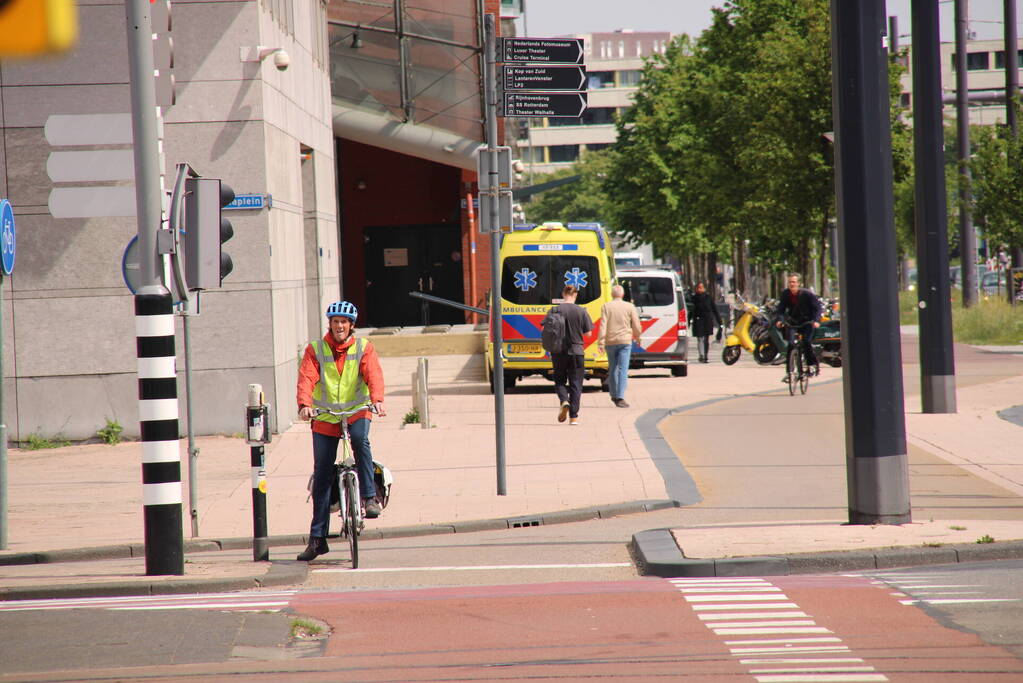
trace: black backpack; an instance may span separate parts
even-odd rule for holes
[[[558,307],[553,307],[546,315],[542,323],[541,343],[543,348],[550,353],[564,353],[566,349],[567,333],[567,326],[565,317],[560,311]]]

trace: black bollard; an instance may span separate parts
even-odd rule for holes
[[[268,411],[268,406],[263,403],[263,394],[260,384],[249,384],[249,398],[246,413],[247,442],[250,446],[250,459],[252,486],[253,516],[253,561],[269,561],[267,530],[266,494],[267,489],[264,444],[270,442]]]

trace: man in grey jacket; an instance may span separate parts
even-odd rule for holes
[[[624,399],[633,339],[639,341],[642,330],[637,311],[632,303],[624,300],[624,288],[620,285],[612,286],[612,300],[602,305],[601,318],[601,329],[598,340],[598,348],[608,356],[609,368],[608,382],[611,400],[617,407],[626,408],[630,406]]]

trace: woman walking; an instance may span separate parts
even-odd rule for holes
[[[693,297],[693,308],[691,312],[693,334],[697,339],[697,347],[699,354],[699,362],[704,363],[708,362],[710,336],[714,333],[715,323],[717,327],[721,327],[721,319],[716,307],[708,294],[703,283],[698,282]]]

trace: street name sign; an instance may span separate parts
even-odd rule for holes
[[[259,210],[270,206],[272,200],[270,194],[237,194],[234,200],[222,208],[225,210],[242,210],[246,209],[253,210]]]
[[[568,93],[558,92],[504,92],[502,115],[508,117],[580,117],[587,106],[587,93],[573,92]]]
[[[501,74],[501,83],[505,91],[583,91],[587,90],[587,84],[585,67],[581,66],[516,65],[503,66]]]
[[[580,64],[584,63],[583,39],[505,38],[500,38],[498,48],[498,61],[505,62],[522,62],[552,64]]]

